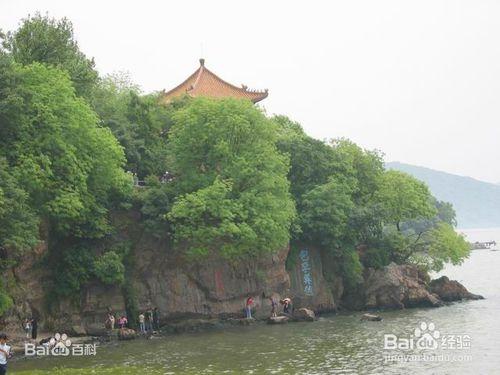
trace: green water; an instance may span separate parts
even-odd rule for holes
[[[489,374],[500,373],[500,276],[500,251],[476,251],[461,267],[448,267],[444,273],[462,282],[472,291],[484,295],[487,299],[480,301],[462,302],[435,309],[409,309],[401,311],[382,312],[383,322],[360,322],[360,313],[326,316],[313,323],[292,323],[281,326],[272,326],[261,324],[245,327],[234,327],[223,330],[202,333],[167,336],[150,340],[138,340],[97,347],[97,356],[83,357],[50,358],[23,360],[11,363],[9,372],[16,374],[202,374],[240,373],[255,374],[338,374],[424,374],[463,374],[473,372],[477,374]],[[442,335],[469,335],[472,343],[468,349],[404,350],[384,350],[384,334],[393,333],[401,337],[409,337],[422,322],[433,323]],[[385,361],[385,354],[417,354],[428,353],[432,359],[407,362]],[[439,358],[441,354],[449,356]]]

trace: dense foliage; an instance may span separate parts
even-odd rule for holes
[[[217,101],[200,98],[194,100],[175,114],[168,145],[172,173],[179,196],[168,215],[173,226],[175,240],[188,248],[191,254],[207,254],[216,249],[227,258],[273,251],[286,246],[289,239],[290,226],[295,212],[293,203],[288,191],[289,183],[287,179],[288,159],[279,153],[275,145],[277,131],[274,124],[249,102],[228,99]]]
[[[7,162],[2,163],[4,169],[24,192],[18,191],[20,206],[25,199],[31,208],[31,212],[49,224],[51,229],[62,234],[70,234],[80,237],[100,237],[110,229],[106,214],[109,203],[120,199],[130,184],[130,179],[122,169],[124,162],[123,151],[109,130],[98,125],[98,118],[85,101],[77,97],[67,74],[59,69],[37,63],[24,66],[12,65],[10,75],[0,94],[0,157]],[[34,222],[29,219],[26,224]]]
[[[171,108],[159,105],[157,95],[140,95],[140,90],[130,80],[127,75],[121,74],[108,75],[99,81],[93,95],[92,104],[100,118],[102,124],[111,130],[124,149],[126,158],[126,170],[135,173],[138,179],[142,180],[151,175],[160,176],[167,171],[166,156],[166,138],[168,130],[171,125]]]
[[[327,142],[315,140],[305,134],[299,125],[283,116],[273,118],[280,127],[278,145],[283,152],[290,155],[291,165],[289,177],[298,212],[298,218],[294,233],[295,241],[314,244],[328,252],[336,267],[329,271],[340,273],[347,286],[354,286],[359,280],[363,267],[382,267],[393,261],[398,263],[413,262],[427,269],[440,270],[446,262],[458,263],[468,255],[469,249],[464,239],[456,234],[453,228],[456,223],[453,208],[448,203],[435,201],[425,184],[404,173],[384,170],[382,155],[376,151],[366,151],[346,139],[338,139]]]
[[[357,286],[364,267],[381,267],[391,262],[412,262],[426,269],[440,270],[446,262],[459,263],[468,255],[469,249],[464,239],[454,232],[455,214],[451,204],[434,200],[425,184],[404,173],[385,170],[381,152],[364,150],[349,140],[339,139],[323,142],[307,136],[299,124],[283,116],[267,117],[263,111],[249,102],[230,99],[219,100],[182,98],[167,105],[161,104],[157,94],[143,95],[124,73],[99,78],[92,61],[79,50],[70,21],[35,15],[24,20],[18,29],[5,35],[0,53],[0,270],[5,271],[42,242],[49,244],[43,264],[52,271],[50,296],[79,298],[79,291],[91,282],[122,286],[129,311],[137,311],[135,292],[130,277],[134,255],[119,234],[125,228],[110,214],[127,213],[135,215],[133,225],[125,226],[129,232],[147,230],[160,239],[172,241],[175,250],[189,261],[200,262],[214,254],[236,261],[274,252],[287,246],[305,243],[317,246],[331,262],[326,274],[340,274],[348,288]],[[0,283],[0,315],[12,305],[7,286]]]
[[[3,46],[18,63],[25,65],[37,62],[56,67],[67,72],[78,95],[90,98],[98,77],[93,59],[88,59],[80,50],[74,36],[72,23],[66,18],[58,20],[37,14],[23,20],[21,26],[16,30],[7,34],[3,41]]]

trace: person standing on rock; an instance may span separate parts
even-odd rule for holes
[[[142,333],[146,333],[145,324],[145,317],[143,313],[140,313],[139,318],[138,316],[139,321],[140,331]]]
[[[252,317],[252,308],[253,302],[254,302],[252,297],[250,296],[249,296],[246,301],[245,311],[246,313],[246,317],[247,319],[251,319]]]
[[[283,313],[287,314],[291,314],[293,313],[292,302],[290,298],[286,298],[281,301],[281,302],[283,305]]]
[[[119,318],[118,323],[120,329],[121,329],[125,328],[128,322],[127,318],[123,315]]]
[[[146,329],[148,332],[152,332],[153,330],[153,313],[151,308],[149,308],[146,313]]]
[[[114,330],[115,324],[115,317],[113,313],[109,313],[108,316],[109,325],[111,330]]]
[[[0,333],[0,375],[5,375],[7,372],[7,361],[11,356],[11,347],[7,344],[8,338],[6,334],[4,333]]]
[[[26,318],[24,322],[24,329],[26,334],[26,338],[29,339],[31,336],[31,323],[30,319]]]
[[[37,338],[38,323],[37,318],[33,317],[31,321],[31,336],[33,340],[36,340]]]
[[[160,316],[159,311],[157,307],[155,307],[153,311],[153,320],[154,330],[159,331],[160,327]]]
[[[277,304],[275,300],[271,297],[269,297],[269,298],[271,305],[271,317],[276,317],[277,315]]]

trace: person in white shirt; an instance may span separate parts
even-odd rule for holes
[[[138,318],[140,327],[140,331],[141,333],[145,333],[146,332],[145,327],[145,317],[143,313],[141,313]]]
[[[24,324],[24,329],[26,334],[26,338],[29,339],[31,336],[31,323],[30,319],[25,319]]]
[[[7,360],[10,358],[11,354],[11,347],[7,344],[8,338],[6,334],[4,333],[0,333],[0,375],[5,375],[7,372]]]

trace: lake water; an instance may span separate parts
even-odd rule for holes
[[[360,313],[327,316],[314,323],[297,323],[280,326],[256,325],[202,333],[168,336],[150,340],[138,340],[98,347],[96,356],[82,357],[49,358],[11,362],[9,372],[16,374],[178,374],[219,374],[223,373],[272,374],[382,374],[467,374],[500,374],[500,251],[477,250],[460,266],[451,266],[441,273],[460,281],[472,292],[483,295],[485,300],[455,303],[441,308],[416,309],[382,312],[383,322],[360,322]],[[415,331],[423,321],[428,325],[427,332],[433,333],[439,330],[439,337],[434,341],[438,348],[384,350],[384,334],[394,334],[403,343],[415,335]],[[500,229],[464,231],[471,241],[485,241],[496,240],[500,245]]]

